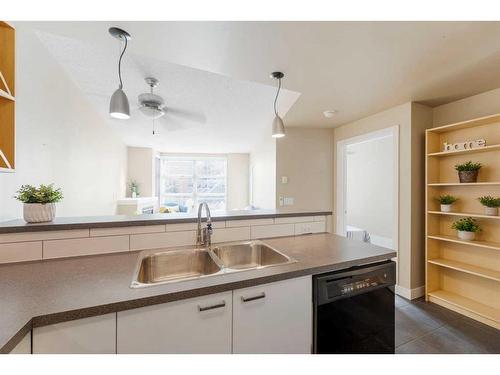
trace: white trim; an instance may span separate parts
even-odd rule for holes
[[[425,292],[425,286],[421,286],[416,288],[410,289],[398,285],[395,286],[395,291],[397,295],[401,296],[409,300],[411,300],[424,296]]]

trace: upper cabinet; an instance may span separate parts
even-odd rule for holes
[[[0,116],[0,172],[13,172],[15,167],[15,31],[13,27],[7,23],[0,21]]]

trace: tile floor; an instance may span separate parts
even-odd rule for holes
[[[427,303],[422,298],[412,301],[396,296],[396,354],[426,354],[439,353],[443,354],[478,353],[500,353],[500,331],[432,303]]]

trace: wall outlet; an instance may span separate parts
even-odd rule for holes
[[[281,179],[281,183],[283,184],[287,184],[288,182],[288,177],[286,176],[282,176]]]

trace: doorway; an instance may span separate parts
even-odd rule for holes
[[[337,159],[336,234],[396,250],[398,246],[398,180],[398,139],[399,127],[395,126],[337,142]]]

